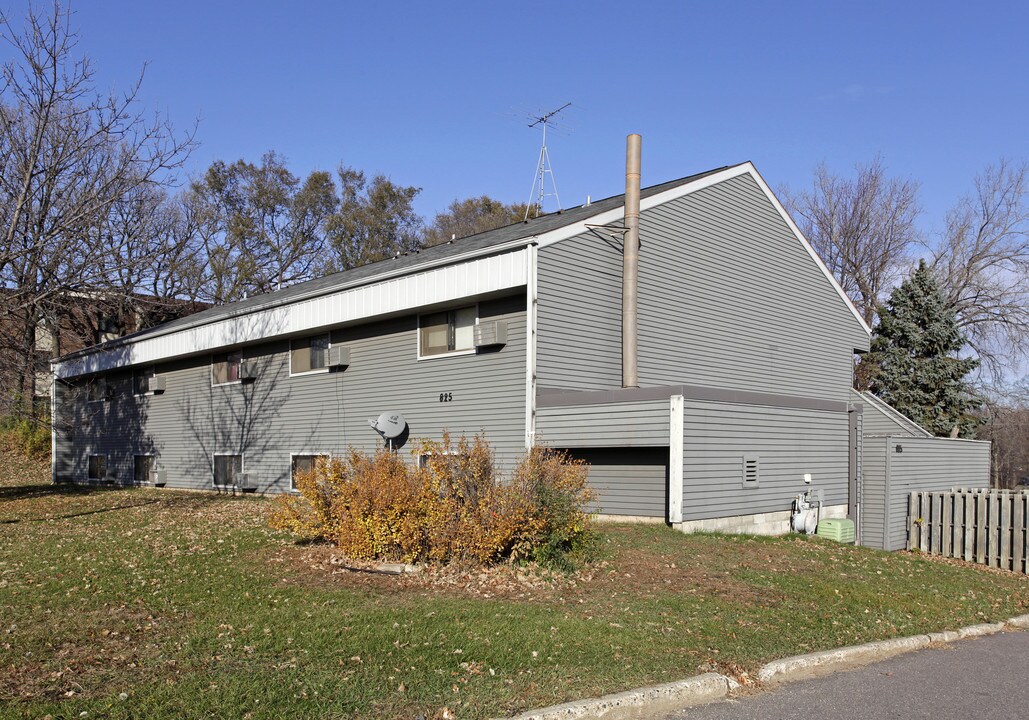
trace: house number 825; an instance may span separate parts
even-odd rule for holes
[[[439,402],[442,403],[451,402],[453,398],[452,393],[446,392],[448,393],[440,393],[439,398]]]

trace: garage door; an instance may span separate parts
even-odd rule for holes
[[[580,459],[590,464],[588,483],[594,492],[593,510],[606,515],[638,516],[664,518],[667,512],[668,466],[669,452],[667,448],[582,448],[566,450],[573,458]]]

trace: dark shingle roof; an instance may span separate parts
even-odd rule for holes
[[[115,347],[149,337],[163,335],[176,331],[200,326],[221,320],[287,304],[293,301],[330,293],[349,287],[367,284],[382,275],[417,271],[420,266],[445,260],[449,257],[460,255],[533,238],[622,206],[625,198],[623,194],[593,202],[588,205],[555,212],[425,249],[301,283],[276,291],[215,307],[110,341],[102,345],[71,353],[60,359],[68,359]],[[646,198],[725,170],[733,164],[641,189],[641,198]]]

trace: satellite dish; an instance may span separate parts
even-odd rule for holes
[[[375,420],[369,420],[369,425],[372,427],[385,438],[389,440],[395,439],[403,433],[407,425],[405,418],[398,412],[388,411],[383,413]]]

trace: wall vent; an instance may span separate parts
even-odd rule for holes
[[[759,486],[760,478],[760,459],[758,455],[754,454],[745,454],[742,459],[742,486],[745,488],[753,488]]]
[[[474,327],[474,343],[475,347],[487,347],[503,345],[507,344],[507,321],[503,320],[495,320],[477,323]]]
[[[350,365],[350,348],[346,346],[334,346],[329,348],[327,364],[328,368],[343,368]]]

